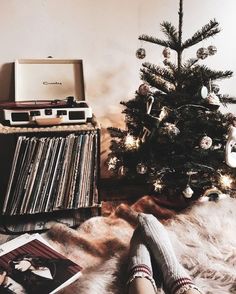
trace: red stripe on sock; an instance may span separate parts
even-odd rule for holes
[[[175,281],[174,282],[171,286],[171,293],[175,293],[182,287],[186,285],[193,285],[193,283],[191,279],[187,278],[182,278],[180,279],[179,279]]]
[[[144,265],[141,264],[141,265],[134,266],[130,271],[131,274],[133,274],[137,272],[144,272],[151,276],[152,276],[152,272],[150,268],[148,266]]]

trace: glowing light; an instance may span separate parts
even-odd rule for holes
[[[154,182],[153,186],[154,184],[154,190],[157,192],[162,190],[163,189],[163,185],[160,179],[158,179]]]
[[[108,170],[114,170],[116,167],[117,161],[118,163],[118,158],[116,157],[111,157],[108,163]]]
[[[125,139],[125,142],[124,143],[126,148],[130,150],[135,149],[137,149],[138,148],[140,143],[139,140],[140,139],[135,138],[135,137],[129,134],[128,134]]]
[[[224,188],[231,188],[231,185],[233,181],[232,177],[231,177],[228,175],[221,175],[220,178],[220,183],[223,189]]]

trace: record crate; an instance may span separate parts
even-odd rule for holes
[[[1,165],[0,169],[1,215],[1,222],[7,232],[28,231],[34,231],[46,229],[51,222],[60,222],[68,224],[70,226],[75,226],[90,217],[95,216],[100,214],[101,204],[99,197],[98,184],[100,168],[100,127],[94,115],[92,121],[85,124],[52,126],[44,127],[20,127],[0,126],[0,159]]]

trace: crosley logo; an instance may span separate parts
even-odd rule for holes
[[[62,83],[60,82],[49,82],[45,81],[44,80],[43,85],[62,85]]]

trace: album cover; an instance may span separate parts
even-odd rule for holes
[[[0,246],[0,293],[25,294],[51,294],[56,293],[73,282],[80,277],[82,268],[77,264],[59,253],[55,250],[38,234],[33,235],[25,234]]]

